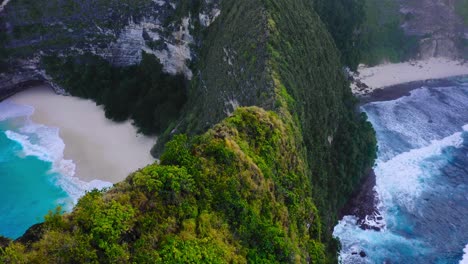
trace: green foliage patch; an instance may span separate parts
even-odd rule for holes
[[[362,51],[362,62],[371,66],[381,63],[385,61],[394,62],[404,61],[416,55],[419,45],[419,38],[415,36],[406,36],[401,26],[403,18],[399,11],[399,6],[397,2],[392,0],[365,0],[365,20],[362,29],[361,37],[358,48]]]
[[[337,242],[333,240],[331,234],[337,219],[337,213],[357,187],[369,168],[373,165],[376,154],[376,141],[374,132],[365,115],[359,115],[356,105],[357,101],[352,95],[342,69],[342,64],[333,40],[324,26],[319,23],[317,13],[310,11],[314,8],[309,1],[294,1],[268,0],[269,17],[268,22],[270,37],[268,45],[270,55],[269,66],[270,66],[277,96],[277,111],[286,123],[291,125],[290,134],[294,135],[303,152],[299,155],[302,163],[307,164],[308,179],[311,183],[312,194],[322,220],[327,261],[336,263]],[[293,18],[287,14],[297,13]]]
[[[365,19],[364,0],[316,0],[314,3],[314,7],[323,22],[324,22],[333,38],[335,43],[341,54],[341,59],[343,64],[355,70],[361,61],[362,53],[365,51],[358,48],[360,37],[359,31]]]
[[[53,77],[55,81],[68,91],[72,95],[93,100],[99,105],[104,105],[106,117],[116,121],[124,121],[131,117],[142,133],[149,134],[160,133],[178,118],[179,112],[186,100],[185,78],[181,75],[172,76],[163,72],[162,66],[154,55],[143,54],[142,60],[139,65],[124,67],[113,67],[110,63],[99,57],[90,54],[74,57],[61,58],[54,56],[43,57],[43,64],[48,73]]]
[[[184,135],[178,136],[168,143],[160,165],[154,164],[134,173],[105,193],[93,191],[81,198],[73,212],[62,216],[52,213],[46,218],[43,237],[26,248],[18,243],[11,243],[7,248],[0,250],[0,261],[4,263],[41,263],[45,262],[62,263],[267,263],[325,263],[325,248],[321,240],[321,221],[310,194],[310,183],[307,179],[305,168],[298,157],[294,138],[290,136],[288,129],[276,114],[255,107],[238,109],[233,115],[203,135],[190,140]],[[270,169],[265,171],[255,160],[264,162]]]
[[[400,62],[414,57],[417,53],[419,45],[419,37],[406,35],[401,27],[402,22],[406,19],[411,19],[411,15],[403,16],[399,11],[399,5],[397,1],[391,0],[319,0],[314,2],[314,7],[327,27],[334,40],[335,43],[340,52],[343,64],[355,71],[359,63],[364,63],[371,66],[379,64],[386,61],[393,62]],[[466,9],[463,5],[465,0],[459,0],[458,10],[462,10]],[[464,11],[461,11],[463,17]]]
[[[468,25],[468,0],[457,0],[455,7],[455,9],[460,16],[461,16],[464,21],[465,25]]]

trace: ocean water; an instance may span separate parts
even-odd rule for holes
[[[462,258],[468,264],[468,206],[468,80],[459,78],[456,85],[452,87],[426,88],[422,87],[412,91],[411,95],[391,101],[370,103],[363,106],[362,110],[366,112],[377,133],[379,151],[378,158],[374,169],[376,174],[376,190],[379,201],[378,208],[383,219],[375,224],[383,227],[382,231],[364,230],[357,226],[355,216],[345,216],[334,229],[334,234],[340,241],[342,245],[340,256],[342,263],[461,263]],[[362,251],[366,253],[365,258],[358,255]]]
[[[87,191],[96,188],[100,189],[112,185],[109,183],[98,181],[84,182],[75,177],[75,164],[70,160],[64,160],[63,155],[65,145],[59,134],[59,128],[50,127],[32,122],[30,116],[35,112],[33,107],[15,104],[9,101],[0,102],[0,235],[14,239],[19,237],[31,226],[42,221],[49,210],[54,210],[58,206],[62,207],[64,211],[70,211],[79,198]]]

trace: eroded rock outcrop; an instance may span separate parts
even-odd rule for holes
[[[164,71],[173,74],[183,73],[190,80],[193,75],[189,65],[196,56],[196,47],[201,43],[197,33],[210,25],[220,13],[219,0],[204,0],[198,5],[189,4],[185,1],[153,0],[123,1],[74,1],[55,0],[53,1],[15,1],[4,5],[0,11],[0,28],[7,33],[8,38],[3,45],[8,51],[9,55],[8,69],[0,75],[0,94],[9,94],[32,82],[51,81],[41,70],[40,57],[44,55],[53,54],[64,56],[82,54],[88,52],[101,56],[116,66],[128,66],[140,63],[142,51],[156,55],[164,66]]]
[[[400,12],[405,15],[405,20],[402,26],[408,35],[421,37],[420,46],[420,51],[419,58],[424,59],[432,57],[440,57],[459,58],[463,56],[463,48],[460,43],[462,39],[466,39],[467,35],[464,33],[468,32],[468,27],[464,25],[463,20],[456,12],[456,0],[398,0],[401,7]]]

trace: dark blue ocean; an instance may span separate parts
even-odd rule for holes
[[[430,88],[422,87],[412,91],[410,95],[391,101],[368,103],[361,108],[366,112],[376,131],[379,149],[378,158],[374,169],[376,174],[376,190],[379,200],[379,211],[384,219],[374,224],[383,227],[382,231],[363,230],[356,225],[356,217],[346,215],[335,228],[334,235],[341,240],[342,248],[340,255],[342,263],[439,263],[460,263],[466,252],[464,264],[468,262],[468,79],[458,78],[455,86]],[[362,257],[355,253],[365,251],[366,256]]]

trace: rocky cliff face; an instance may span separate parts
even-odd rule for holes
[[[314,10],[312,2],[305,0],[238,0],[221,2],[221,14],[206,32],[189,93],[189,99],[181,119],[159,139],[164,143],[168,137],[178,133],[198,134],[233,113],[237,107],[255,105],[276,112],[290,128],[290,136],[297,139],[299,163],[306,164],[309,179],[313,184],[314,200],[319,208],[326,232],[329,239],[336,219],[336,212],[344,203],[356,186],[367,168],[372,165],[375,154],[375,140],[372,129],[364,118],[356,115],[353,98],[345,78],[337,49],[330,35]],[[328,238],[325,243],[329,246],[334,245]],[[156,151],[164,149],[161,143]]]
[[[440,57],[459,58],[463,56],[463,51],[465,47],[461,44],[463,40],[468,39],[468,26],[465,25],[462,18],[456,13],[457,4],[457,0],[399,0],[401,11],[405,18],[405,20],[402,26],[408,35],[421,37],[420,46],[420,52],[419,57],[423,59],[434,57]]]
[[[178,126],[179,132],[199,133],[214,125],[233,112],[237,107],[257,105],[267,109],[272,109],[274,105],[274,89],[272,80],[268,73],[268,52],[267,45],[269,32],[267,26],[267,13],[262,1],[257,0],[224,1],[221,5],[221,15],[213,25],[207,30],[203,45],[200,51],[200,58],[190,91],[190,100],[185,110],[186,114]]]
[[[117,66],[127,66],[141,62],[141,51],[156,55],[162,63],[166,72],[173,74],[182,73],[190,80],[193,74],[188,65],[196,58],[195,49],[201,43],[197,33],[210,25],[220,13],[219,0],[193,1],[189,3],[185,1],[140,0],[136,1],[77,1],[69,0],[39,1],[19,0],[6,4],[0,12],[0,27],[6,32],[8,37],[4,44],[9,56],[9,68],[0,75],[0,91],[12,90],[26,83],[41,81],[53,83],[41,70],[39,63],[41,56],[54,53],[61,55],[74,55],[88,52],[101,56]]]

